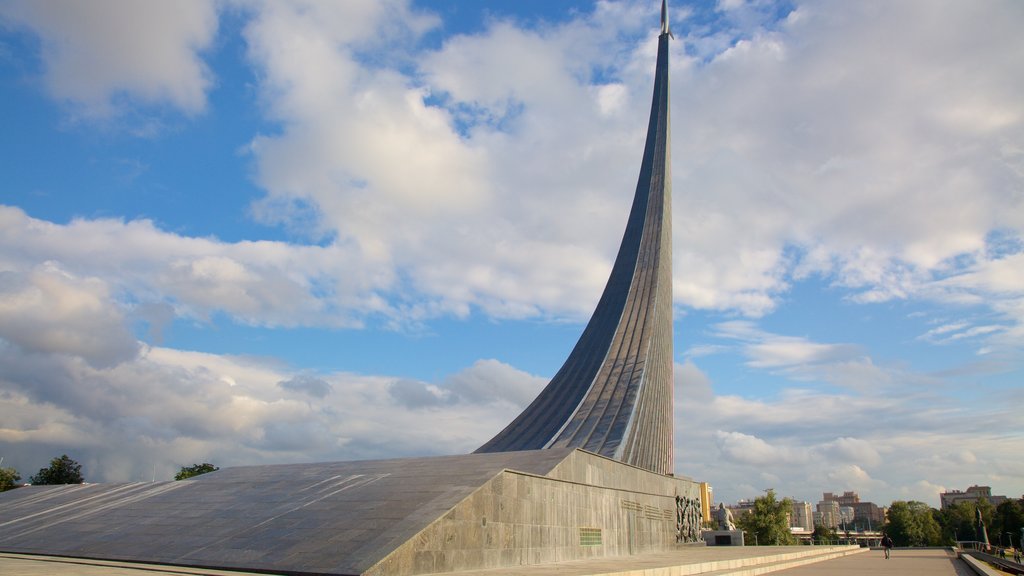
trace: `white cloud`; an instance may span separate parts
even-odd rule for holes
[[[738,432],[730,432],[718,431],[715,435],[718,443],[718,447],[722,454],[727,460],[737,463],[754,466],[761,466],[766,464],[779,465],[785,465],[804,462],[808,456],[804,453],[773,445],[760,438]]]
[[[584,150],[562,147],[563,141],[589,138],[600,105],[589,84],[575,76],[587,65],[568,56],[581,49],[571,38],[616,33],[605,21],[571,25],[559,34],[526,32],[506,23],[496,23],[487,35],[455,38],[419,62],[426,85],[390,70],[364,65],[359,56],[358,41],[333,28],[316,10],[300,12],[279,5],[259,12],[246,31],[251,57],[264,74],[263,88],[269,107],[284,126],[282,133],[257,137],[250,148],[259,167],[259,182],[268,190],[267,213],[297,201],[313,205],[322,234],[338,236],[337,246],[410,278],[413,291],[405,312],[407,316],[466,315],[476,308],[499,318],[566,314],[578,317],[588,314],[606,277],[615,240],[603,231],[625,225],[621,209],[629,205],[632,171],[608,160],[637,140],[643,121],[634,122],[630,142],[594,141]],[[381,14],[363,13],[360,29],[373,30],[380,25]],[[595,174],[612,176],[615,186],[594,185]],[[597,231],[602,240],[593,245],[579,237],[582,230],[592,239]],[[611,114],[605,124],[622,125],[622,115]],[[581,43],[597,55],[597,39]],[[445,106],[427,105],[428,98],[443,98]],[[558,115],[561,127],[555,132],[550,116]],[[582,111],[573,97],[592,103]],[[561,214],[582,214],[582,218],[556,219]],[[522,51],[537,55],[526,63]],[[605,202],[613,197],[619,210]]]
[[[698,405],[713,398],[713,394],[711,382],[707,375],[702,372],[692,361],[688,360],[682,364],[675,364],[674,369],[675,402],[678,410],[682,410],[691,405]]]
[[[57,351],[44,358],[27,356],[2,345],[0,339],[0,412],[5,415],[0,431],[8,460],[24,474],[45,465],[43,458],[50,450],[62,450],[83,463],[88,481],[114,481],[149,478],[155,465],[159,478],[168,478],[181,466],[206,460],[224,466],[270,462],[355,459],[470,452],[514,417],[522,406],[505,402],[462,401],[437,403],[430,406],[393,395],[403,381],[393,377],[337,373],[315,376],[296,374],[269,361],[148,347],[140,356],[112,367],[94,368],[76,357]],[[456,395],[462,390],[494,388],[496,397],[525,385],[536,388],[539,379],[493,361],[483,361],[438,384],[423,384],[424,388]]]
[[[739,342],[739,351],[748,359],[745,365],[757,369],[765,369],[785,375],[795,380],[823,382],[846,388],[859,389],[877,389],[892,383],[895,376],[904,377],[899,371],[876,366],[860,346],[849,344],[826,344],[811,341],[805,338],[773,334],[760,329],[751,321],[726,321],[715,325],[715,336]]]
[[[747,352],[751,358],[750,365],[757,367],[769,368],[789,366],[849,358],[856,349],[849,346],[814,343],[801,338],[778,338],[773,341],[748,345]]]
[[[354,314],[386,302],[412,320],[481,310],[496,317],[563,316],[585,318],[603,285],[619,235],[632,192],[651,80],[652,40],[646,33],[650,7],[606,2],[579,20],[529,31],[512,21],[494,20],[479,35],[450,37],[437,51],[416,51],[416,41],[439,22],[396,2],[245,4],[245,35],[266,113],[281,131],[255,136],[249,147],[267,197],[255,207],[263,219],[334,240],[331,254],[355,265],[344,268]],[[817,273],[857,292],[861,303],[916,297],[939,290],[978,297],[978,292],[932,283],[937,276],[975,282],[1006,299],[1020,250],[959,278],[960,262],[985,254],[993,230],[1018,239],[1024,227],[1015,190],[1021,185],[1024,111],[1013,56],[1023,50],[1012,23],[1017,15],[1006,3],[932,10],[912,2],[873,10],[859,5],[828,7],[809,1],[779,23],[761,5],[728,4],[724,44],[696,59],[684,48],[706,44],[707,29],[696,27],[672,45],[674,61],[675,291],[679,304],[759,316],[772,312],[794,279]],[[118,53],[85,80],[101,85],[97,103],[119,90],[156,98],[166,84],[194,96],[173,96],[172,104],[187,110],[201,109],[209,77],[199,56],[217,30],[215,5],[194,2],[166,17],[150,10],[126,37],[122,26],[80,26],[67,37],[86,54]],[[268,276],[228,255],[208,255],[179,261],[167,272],[169,285],[205,310],[232,299],[238,315],[255,324],[278,290],[291,302],[298,292],[287,282],[260,291],[256,286]],[[56,38],[67,15],[52,4],[15,4],[7,17]],[[396,277],[408,282],[399,293],[373,293]],[[133,57],[155,76],[133,85],[139,75]],[[233,270],[223,291],[210,288]],[[113,11],[126,17],[142,3]],[[676,33],[687,31],[683,14]]]
[[[302,393],[313,397],[322,399],[332,392],[331,384],[321,378],[305,374],[301,374],[290,379],[278,383],[279,386],[285,389]]]
[[[826,476],[832,486],[836,485],[843,486],[844,490],[849,489],[863,494],[872,493],[881,489],[885,488],[885,483],[872,478],[870,474],[861,467],[854,464],[844,463],[846,464],[839,464],[829,470]],[[888,505],[888,502],[876,503],[884,506]]]
[[[1008,229],[1021,236],[1021,200],[1011,191],[1020,187],[1023,104],[1012,96],[1023,88],[1021,76],[1005,67],[1024,50],[1013,30],[1021,15],[1009,2],[982,5],[948,4],[941,11],[928,4],[909,2],[881,9],[865,4],[836,6],[807,1],[779,26],[758,28],[723,52],[675,77],[674,153],[676,158],[677,271],[688,271],[677,282],[677,295],[696,306],[741,309],[752,315],[770,311],[792,272],[833,275],[840,284],[864,291],[864,302],[907,297],[932,274],[948,271],[954,257],[982,253],[990,230]],[[782,257],[787,246],[795,248],[795,258]]]
[[[225,466],[254,463],[367,458],[469,452],[495,433],[532,399],[547,380],[488,359],[433,382],[413,381],[382,375],[295,372],[272,359],[243,358],[140,346],[141,352],[112,366],[94,366],[84,360],[88,351],[50,346],[28,355],[0,340],[0,413],[6,414],[0,434],[14,464],[23,472],[45,464],[40,458],[59,448],[84,463],[91,480],[149,479],[155,465],[158,477],[168,478],[178,467],[203,460]],[[897,386],[880,396],[867,391],[840,396],[809,390],[785,390],[779,397],[755,400],[713,393],[715,384],[693,361],[677,366],[677,471],[712,483],[722,501],[755,496],[765,485],[784,486],[790,496],[816,501],[819,491],[833,487],[859,490],[864,498],[883,503],[906,494],[930,502],[938,497],[921,490],[921,484],[963,486],[976,482],[972,470],[991,469],[994,485],[1024,473],[1020,464],[1002,455],[1020,448],[1018,439],[991,430],[988,422],[1013,422],[1015,403],[1011,397],[1005,404],[981,403],[981,410],[950,404],[949,398]],[[119,341],[117,330],[93,335],[101,349]],[[972,438],[970,452],[956,449],[964,438]],[[834,436],[843,427],[856,431],[856,435]],[[752,466],[758,473],[757,485],[750,484]]]
[[[199,55],[212,44],[219,23],[214,0],[190,0],[168,3],[157,0],[98,0],[87,2],[68,0],[15,0],[0,7],[0,17],[30,28],[40,37],[45,68],[44,81],[52,96],[72,103],[86,116],[106,117],[116,113],[122,96],[146,104],[169,104],[189,114],[199,113],[206,108],[206,96],[213,82],[212,74]]]
[[[835,393],[809,382],[808,388],[765,386],[763,393],[754,385],[748,397],[718,392],[724,385],[703,372],[701,356],[677,368],[676,399],[677,422],[676,433],[677,472],[711,482],[720,502],[756,497],[765,486],[750,482],[752,470],[761,478],[778,478],[769,484],[786,488],[786,495],[816,503],[822,491],[857,490],[863,499],[882,504],[909,496],[938,507],[938,492],[922,487],[937,486],[965,487],[979,482],[977,470],[991,470],[993,486],[1015,486],[1006,479],[1023,471],[1024,467],[1000,456],[1005,450],[1020,450],[1020,439],[986,423],[999,422],[1011,427],[1021,419],[1013,410],[1020,393],[1001,394],[1001,402],[992,403],[988,394],[966,397],[950,392],[947,381],[899,367],[877,366],[869,356],[853,361],[842,358],[821,358],[813,354],[797,356],[785,374],[843,385],[843,393]],[[718,335],[737,340],[743,345],[787,338],[764,331],[752,322],[738,321],[717,325]],[[767,378],[758,368],[744,377]],[[815,342],[805,341],[808,350],[816,350]]]
[[[44,263],[66,272],[69,277],[102,278],[106,299],[122,299],[143,304],[172,304],[179,316],[204,319],[221,310],[243,324],[270,326],[355,326],[370,314],[391,315],[393,311],[380,295],[392,289],[392,277],[369,262],[358,262],[338,247],[300,246],[270,241],[227,243],[214,239],[185,237],[157,229],[150,221],[90,220],[76,219],[63,226],[31,218],[19,209],[0,206],[0,269],[24,275]],[[349,270],[360,270],[360,275],[347,274]]]
[[[22,354],[57,352],[81,357],[94,367],[108,367],[133,358],[139,350],[134,338],[126,328],[124,314],[113,302],[107,285],[98,278],[77,278],[63,271],[55,263],[46,263],[27,271],[0,271],[0,342],[5,340],[18,347]]]
[[[562,316],[582,318],[590,311],[608,272],[629,202],[651,80],[650,6],[606,2],[578,20],[528,31],[514,21],[494,20],[477,35],[450,37],[437,51],[417,51],[417,40],[440,21],[397,2],[241,4],[248,20],[244,33],[265,111],[281,131],[255,136],[249,147],[267,197],[255,207],[263,219],[334,240],[332,254],[350,263],[345,280],[356,297],[341,304],[361,309],[387,302],[411,319],[481,311],[497,317]],[[938,293],[965,298],[1012,292],[1020,251],[989,258],[993,230],[1019,240],[1024,226],[1018,190],[1024,174],[1022,81],[1014,67],[1024,49],[1016,33],[1019,14],[1010,3],[950,4],[940,11],[914,1],[880,8],[802,3],[781,22],[760,3],[721,3],[726,30],[687,29],[685,10],[678,20],[674,56],[675,294],[680,304],[760,316],[772,312],[795,279],[818,273],[857,293],[857,302],[876,302]],[[46,75],[57,96],[99,111],[115,106],[119,94],[192,112],[203,110],[211,76],[201,57],[217,34],[217,3],[193,1],[166,10],[158,3],[109,1],[97,3],[19,2],[6,5],[7,21],[33,28],[43,40]],[[209,255],[174,263],[167,281],[203,309],[233,298],[237,314],[256,324],[276,291],[297,296],[288,281],[252,295],[266,275],[227,255]],[[399,276],[409,284],[385,297],[371,291]],[[225,292],[209,289],[232,270]],[[982,290],[964,290],[961,282],[977,282]],[[961,275],[964,261],[983,261]]]
[[[834,442],[824,445],[823,450],[827,452],[836,459],[846,461],[854,466],[865,465],[873,467],[879,465],[882,461],[880,455],[870,442],[862,439],[849,437],[837,438]]]
[[[486,403],[503,402],[512,407],[523,408],[531,402],[548,382],[546,378],[531,375],[496,360],[478,360],[471,367],[446,378],[442,385],[461,401],[473,403]]]

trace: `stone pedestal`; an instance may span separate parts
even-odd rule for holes
[[[702,536],[707,546],[744,546],[744,536],[742,530],[710,530],[702,532]]]

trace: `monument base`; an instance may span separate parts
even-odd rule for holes
[[[678,543],[699,541],[699,485],[691,479],[661,475],[577,449],[553,449],[404,459],[228,468],[182,481],[146,483],[31,486],[0,493],[0,552],[139,562],[271,573],[353,576],[397,576],[510,567],[573,560],[618,557],[674,550]]]
[[[744,535],[742,530],[710,530],[702,532],[702,536],[707,546],[744,546]]]

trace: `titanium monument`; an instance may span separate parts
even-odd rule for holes
[[[626,229],[607,284],[590,321],[562,367],[532,403],[502,431],[478,449],[477,453],[568,447],[576,447],[665,475],[673,473],[673,373],[670,134],[668,40],[671,35],[666,4],[663,0],[654,89],[646,142],[638,182]]]

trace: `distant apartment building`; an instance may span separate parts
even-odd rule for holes
[[[838,529],[840,522],[840,507],[838,502],[823,500],[817,504],[815,518],[815,524],[823,526],[832,529]]]
[[[814,526],[814,512],[812,504],[808,502],[801,502],[793,501],[792,510],[790,516],[790,528],[800,528],[808,530],[813,530]]]
[[[855,514],[855,509],[851,506],[841,506],[839,508],[839,518],[841,527],[845,529],[850,529],[853,525]]]
[[[885,520],[885,509],[871,502],[862,502],[857,492],[851,491],[846,491],[841,495],[829,492],[824,492],[822,502],[833,502],[841,508],[852,509],[852,518],[848,512],[845,518],[837,513],[838,523],[833,527],[844,525],[846,529],[857,531],[874,530],[881,526]]]
[[[699,485],[699,491],[701,499],[701,510],[702,518],[705,523],[711,523],[711,510],[714,506],[713,493],[713,488],[706,482],[701,482]]]
[[[859,495],[853,491],[846,491],[840,496],[830,492],[824,492],[822,500],[825,501],[833,501],[838,502],[840,506],[846,506],[851,507],[860,502]]]
[[[734,505],[726,505],[727,508],[732,511],[734,519],[739,519],[741,515],[743,515],[752,512],[754,508],[754,500],[741,499]]]
[[[940,493],[940,505],[941,509],[946,509],[960,502],[976,502],[980,500],[986,500],[995,507],[1009,499],[1005,496],[993,496],[991,492],[991,487],[987,486],[975,486],[968,487],[965,491],[954,490]]]
[[[854,506],[854,516],[853,521],[854,529],[858,531],[870,531],[879,529],[884,524],[886,516],[886,508],[878,506],[871,502],[860,502]]]

